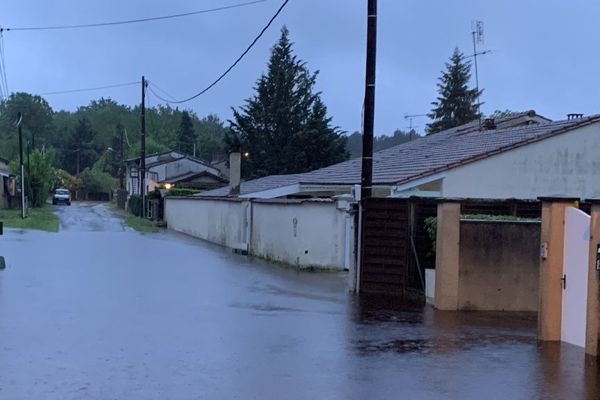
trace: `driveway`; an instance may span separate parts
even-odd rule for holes
[[[535,316],[524,314],[446,313],[428,309],[395,308],[356,299],[347,293],[345,274],[302,273],[257,260],[171,232],[143,235],[128,229],[102,204],[78,204],[57,208],[62,228],[60,233],[8,230],[0,240],[0,252],[7,258],[7,269],[0,272],[0,398],[9,400],[128,399],[402,399],[598,399],[599,371],[596,361],[585,360],[581,349],[566,345],[538,345],[535,335]]]

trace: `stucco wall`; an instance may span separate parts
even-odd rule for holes
[[[600,124],[595,124],[499,154],[449,171],[443,181],[442,196],[450,198],[454,197],[487,198],[509,198],[536,199],[541,196],[567,195],[571,197],[590,198],[600,198]],[[494,131],[490,131],[489,135],[495,135]]]
[[[217,244],[235,249],[243,249],[243,238],[245,214],[244,203],[238,201],[170,199],[166,198],[164,216],[169,228]]]
[[[247,250],[252,255],[304,268],[311,267],[333,269],[349,268],[353,258],[354,225],[353,218],[334,201],[235,201],[220,199],[171,199],[167,198],[165,202],[165,218],[169,228],[215,243],[231,248]]]
[[[460,254],[458,308],[465,310],[534,311],[538,310],[539,249],[540,243],[540,223],[518,222],[460,221]]]
[[[251,253],[269,259],[303,267],[315,266],[322,268],[342,268],[344,264],[345,213],[336,209],[335,203],[329,202],[305,202],[294,204],[255,203],[253,211]]]

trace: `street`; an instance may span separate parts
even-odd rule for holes
[[[600,375],[597,362],[584,358],[583,350],[569,345],[537,344],[535,315],[437,312],[430,308],[382,310],[380,305],[358,300],[348,292],[345,273],[303,273],[257,260],[175,233],[140,234],[124,226],[104,204],[75,204],[56,208],[61,221],[61,231],[56,234],[8,229],[0,239],[0,255],[6,256],[7,268],[0,272],[0,398],[13,400],[126,399],[401,399],[598,399]]]

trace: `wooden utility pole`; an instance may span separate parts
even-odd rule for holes
[[[365,88],[364,109],[363,132],[362,166],[361,181],[361,201],[371,197],[372,193],[373,167],[373,147],[374,125],[375,101],[376,63],[377,29],[377,0],[368,0],[367,50],[366,59],[366,75]]]
[[[124,164],[124,127],[120,126],[120,148],[119,169],[119,187],[120,189],[124,189]]]
[[[21,197],[21,214],[23,220],[26,217],[25,200],[24,170],[23,155],[22,126],[21,128],[22,119],[22,115],[19,111],[17,118],[18,118],[17,123],[18,128],[19,144],[19,155],[20,175]]]
[[[146,168],[145,164],[146,150],[146,130],[145,107],[145,99],[146,81],[144,76],[142,76],[142,88],[141,111],[141,144],[140,165],[138,173],[139,174],[140,182],[141,207],[142,217],[145,217],[146,213],[145,207],[146,207],[145,201],[146,197],[145,188],[145,176]]]

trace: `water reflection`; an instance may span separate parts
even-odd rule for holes
[[[369,364],[375,359],[394,359],[403,368],[395,372],[395,379],[404,382],[421,382],[414,390],[415,398],[446,398],[477,399],[481,398],[518,399],[600,399],[600,367],[597,359],[585,356],[583,349],[567,344],[538,342],[536,337],[537,317],[535,313],[458,312],[442,312],[421,304],[402,304],[388,299],[363,297],[354,301],[350,313],[349,339],[356,355],[365,359],[364,363]],[[381,378],[374,374],[370,378],[376,382]]]

